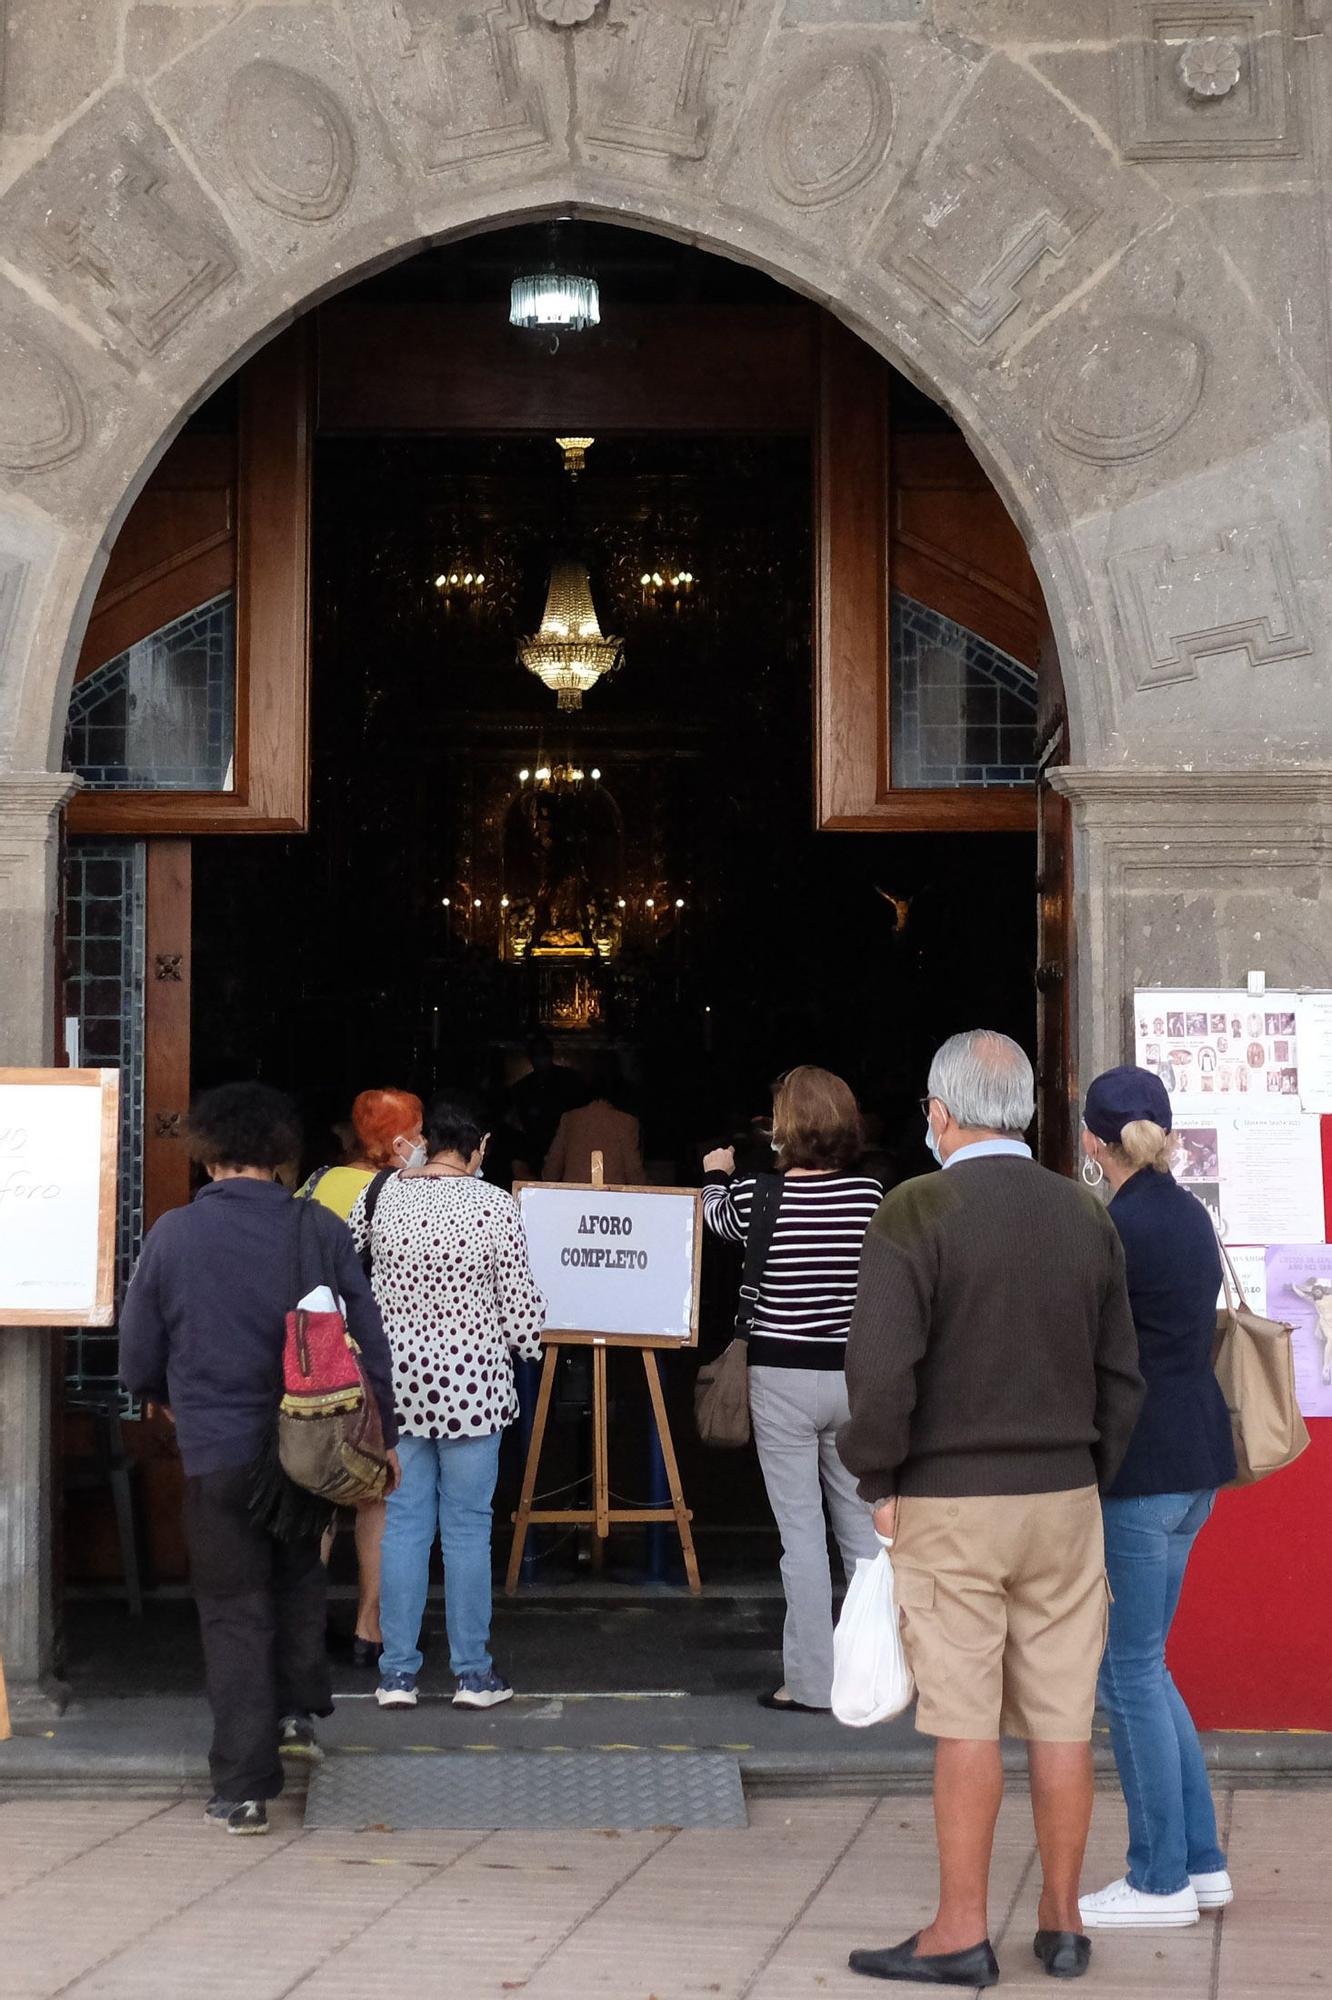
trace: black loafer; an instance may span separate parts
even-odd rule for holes
[[[756,1697],[759,1706],[774,1711],[807,1714],[830,1714],[830,1709],[804,1704],[789,1696],[783,1698],[778,1690]]]
[[[916,1952],[917,1934],[898,1945],[879,1949],[852,1950],[848,1962],[852,1970],[867,1976],[888,1980],[981,1988],[995,1986],[999,1977],[999,1968],[989,1939],[963,1951],[920,1957]]]
[[[1083,1976],[1088,1971],[1092,1950],[1092,1942],[1086,1935],[1076,1932],[1039,1930],[1034,1937],[1034,1951],[1048,1975],[1056,1978],[1069,1979]]]

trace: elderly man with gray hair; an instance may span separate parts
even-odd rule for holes
[[[930,1149],[945,1171],[903,1182],[884,1200],[866,1238],[845,1366],[851,1414],[837,1447],[893,1551],[905,1649],[918,1685],[917,1729],[936,1738],[935,1811],[940,1863],[939,1912],[925,1930],[900,1945],[851,1953],[852,1969],[881,1979],[987,1987],[999,1976],[988,1933],[987,1891],[993,1835],[1002,1796],[1001,1734],[1025,1738],[1043,1881],[1034,1953],[1053,1977],[1084,1973],[1092,1947],[1081,1930],[1077,1892],[1092,1809],[1091,1723],[1108,1606],[1098,1489],[1110,1484],[1129,1442],[1143,1394],[1118,1234],[1103,1207],[1080,1186],[1037,1165],[1022,1137],[1034,1116],[1034,1077],[1026,1054],[1006,1036],[981,1029],[952,1037],[934,1056],[924,1108]]]

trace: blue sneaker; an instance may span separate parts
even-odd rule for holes
[[[381,1708],[415,1708],[418,1700],[417,1682],[414,1676],[403,1674],[385,1674],[376,1691],[376,1701]]]
[[[452,1700],[452,1706],[463,1708],[486,1709],[513,1699],[513,1689],[499,1674],[492,1670],[486,1673],[465,1674],[458,1677],[458,1686]]]

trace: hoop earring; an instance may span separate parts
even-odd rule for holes
[[[1085,1185],[1093,1189],[1099,1187],[1105,1179],[1104,1169],[1099,1159],[1084,1156],[1081,1168],[1081,1177]]]

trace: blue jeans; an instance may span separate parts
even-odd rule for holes
[[[1216,1493],[1203,1491],[1107,1499],[1103,1502],[1107,1572],[1114,1599],[1097,1695],[1110,1717],[1113,1748],[1128,1811],[1129,1835],[1127,1878],[1132,1887],[1149,1894],[1173,1894],[1187,1887],[1189,1876],[1224,1869],[1209,1781],[1195,1726],[1165,1664],[1165,1649],[1193,1542],[1211,1513]]]
[[[388,1500],[382,1552],[381,1605],[383,1675],[416,1676],[423,1662],[419,1641],[427,1597],[430,1556],[437,1528],[444,1558],[446,1619],[452,1672],[457,1676],[488,1673],[493,1668],[489,1647],[492,1601],[491,1525],[502,1432],[483,1437],[439,1441],[404,1435],[398,1443],[402,1482]]]

